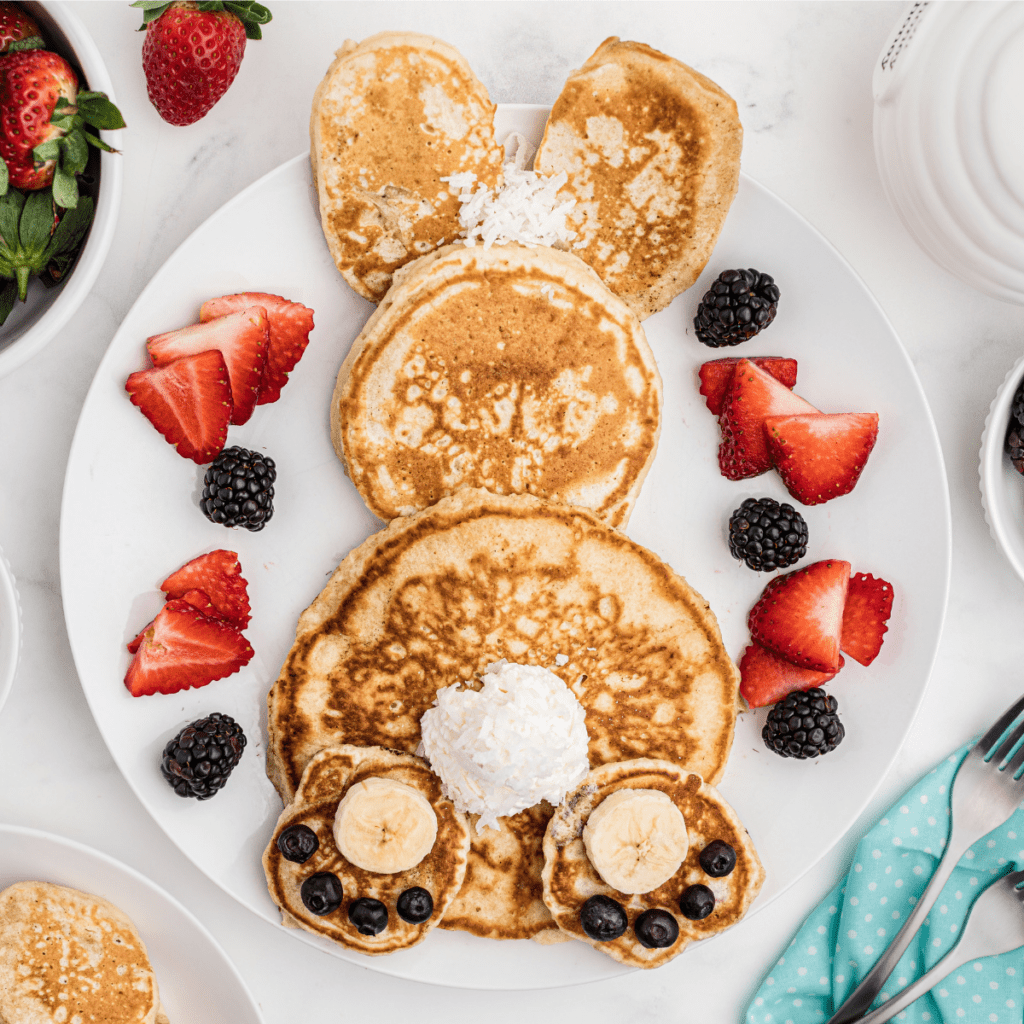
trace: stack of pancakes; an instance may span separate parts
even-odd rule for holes
[[[311,135],[324,231],[341,273],[358,291],[379,303],[340,369],[331,409],[332,440],[347,472],[371,511],[391,524],[349,554],[298,623],[296,641],[268,697],[268,774],[287,805],[280,822],[309,821],[329,840],[327,822],[341,789],[310,798],[320,759],[335,763],[334,747],[417,752],[420,717],[445,685],[479,688],[484,667],[503,658],[552,670],[585,708],[591,767],[654,758],[684,779],[719,781],[732,745],[739,679],[708,605],[671,567],[621,534],[657,450],[663,386],[640,322],[694,280],[707,260],[737,186],[740,131],[734,103],[710,81],[650,48],[609,39],[568,83],[552,114],[538,160],[546,172],[565,170],[581,237],[572,253],[544,247],[455,245],[454,190],[441,179],[470,170],[489,186],[501,175],[486,92],[453,48],[428,37],[386,33],[342,49],[315,97]],[[544,893],[545,837],[555,809],[543,802],[478,832],[472,815],[464,880],[439,923],[492,939],[577,935],[564,910],[566,886]],[[300,881],[270,844],[265,862],[272,894],[287,916],[352,948],[367,948],[340,924],[303,913],[294,893]],[[759,867],[736,875],[736,897],[719,919],[723,927],[738,918],[760,885]],[[705,808],[731,837],[739,824],[718,811],[720,800],[689,796],[689,809]],[[339,876],[351,869],[329,841],[324,856]]]

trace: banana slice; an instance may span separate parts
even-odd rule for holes
[[[372,777],[352,785],[339,803],[335,816],[333,831],[338,850],[353,865],[373,873],[390,874],[409,870],[418,864],[432,849],[437,835],[437,816],[430,803],[420,792],[405,784],[391,779]]]
[[[688,849],[688,839],[685,821],[681,812],[665,792],[649,789],[622,789],[605,798],[589,816],[583,831],[583,839],[588,857],[602,879],[609,885],[625,894],[638,894],[652,891],[670,879],[685,859]]]

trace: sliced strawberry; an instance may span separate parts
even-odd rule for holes
[[[250,620],[250,605],[247,592],[247,582],[241,575],[241,569],[237,554],[232,551],[217,549],[192,560],[170,575],[159,587],[170,599],[183,598],[190,601],[189,593],[196,591],[207,597],[216,615],[241,629],[245,629]],[[195,605],[203,610],[201,603]]]
[[[767,417],[817,413],[816,409],[747,358],[738,363],[722,404],[720,419],[722,438],[719,454],[720,470],[725,477],[736,480],[758,475],[770,469],[772,465],[767,448],[763,425]]]
[[[127,650],[132,654],[136,653],[145,637],[146,632],[154,626],[152,621],[146,626],[145,626],[127,646]]]
[[[209,351],[179,359],[160,367],[130,374],[125,386],[132,401],[177,450],[179,454],[200,464],[211,462],[224,447],[232,409],[231,387],[224,359],[219,351]]]
[[[769,583],[750,613],[748,623],[753,639],[773,653],[797,666],[821,672],[838,672],[843,612],[849,580],[850,563],[838,559],[819,562],[776,578]]]
[[[892,586],[886,581],[867,574],[858,573],[851,578],[842,620],[841,643],[842,650],[864,666],[870,665],[880,651],[893,605],[894,594]]]
[[[819,504],[850,492],[856,484],[877,438],[878,428],[878,415],[873,413],[826,414],[819,413],[811,415],[782,415],[766,418],[764,426],[769,454],[789,492],[797,500],[807,505]]]
[[[147,341],[147,349],[155,366],[160,367],[182,357],[211,350],[220,350],[228,369],[234,406],[231,423],[240,425],[248,421],[255,407],[259,393],[259,386],[268,351],[269,328],[265,309],[253,306],[242,311],[209,321],[151,337]]]
[[[301,358],[308,343],[308,337],[314,326],[312,309],[277,295],[251,292],[210,299],[201,306],[200,321],[205,322],[254,306],[265,308],[269,324],[269,349],[260,384],[258,405],[268,404],[277,400],[290,372]]]
[[[707,407],[715,417],[720,415],[726,393],[732,381],[736,365],[742,360],[738,357],[728,357],[707,362],[702,365],[698,372],[701,383],[700,394],[705,397]],[[797,360],[783,357],[753,357],[748,360],[764,370],[789,389],[795,386],[797,375]]]
[[[837,671],[821,672],[796,666],[778,657],[756,643],[752,643],[745,651],[739,663],[741,675],[740,692],[751,708],[763,707],[781,701],[791,692],[808,690],[821,685],[834,677]],[[840,654],[838,669],[843,668],[844,660]]]
[[[158,693],[171,694],[187,688],[200,687],[233,673],[249,662],[253,655],[252,647],[237,629],[220,621],[208,618],[184,600],[169,600],[144,633],[125,677],[125,685],[133,697]]]

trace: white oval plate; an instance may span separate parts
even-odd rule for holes
[[[293,640],[296,620],[346,553],[379,527],[346,477],[330,443],[328,412],[337,369],[373,307],[341,281],[322,237],[307,159],[298,156],[230,201],[179,248],[143,292],[113,340],[88,394],[71,451],[63,501],[61,533],[62,582],[68,629],[83,688],[112,755],[148,810],[196,865],[253,911],[274,922],[279,914],[267,895],[260,858],[282,805],[264,773],[265,697]],[[851,661],[834,683],[848,735],[841,748],[816,763],[794,762],[767,752],[758,736],[764,714],[742,716],[723,788],[755,839],[768,871],[761,907],[815,864],[853,822],[887,771],[914,718],[934,657],[945,607],[950,562],[950,519],[943,463],[930,413],[911,365],[883,312],[844,260],[797,214],[749,178],[744,178],[713,258],[698,285],[644,325],[664,378],[665,405],[660,449],[630,524],[629,535],[667,560],[707,598],[718,616],[730,654],[738,658],[747,642],[746,616],[767,581],[730,558],[725,533],[729,513],[752,494],[788,498],[775,474],[737,484],[721,477],[717,463],[719,428],[697,392],[696,368],[707,359],[730,354],[782,354],[800,359],[798,392],[824,411],[878,411],[880,439],[854,493],[805,512],[812,536],[807,561],[836,556],[893,583],[897,600],[885,647],[869,670]],[[123,387],[129,373],[146,365],[144,338],[194,321],[204,298],[245,289],[274,291],[313,307],[317,319],[310,345],[278,403],[260,407],[247,425],[230,431],[229,442],[267,450],[279,463],[275,518],[262,533],[229,532],[206,521],[196,505],[202,470],[176,455],[130,403]],[[124,646],[160,607],[159,582],[180,564],[216,546],[238,550],[254,608],[248,635],[257,654],[243,671],[203,689],[133,700],[121,684],[129,659]],[[425,982],[496,989],[558,987],[613,976],[627,969],[583,944],[498,943],[440,930],[417,948],[369,959],[295,930],[296,937],[375,970]],[[186,722],[214,711],[228,712],[242,724],[251,743],[223,793],[202,805],[176,797],[157,770],[162,745]],[[694,340],[691,321],[702,292],[720,271],[750,265],[774,274],[783,292],[776,322],[738,350],[711,351]],[[506,106],[498,125],[539,140],[546,110]]]
[[[211,934],[179,902],[135,870],[98,851],[68,839],[32,829],[0,824],[0,890],[18,881],[41,881],[59,884],[108,899],[129,916],[145,942],[157,978],[162,1002],[170,1022],[201,1021],[205,1024],[262,1024],[263,1018],[236,969]]]

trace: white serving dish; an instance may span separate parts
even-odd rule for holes
[[[265,773],[266,695],[294,639],[295,622],[345,554],[380,528],[345,475],[331,445],[327,416],[339,364],[373,308],[341,282],[322,235],[307,155],[299,155],[250,187],[209,218],[153,277],[114,336],[85,401],[68,462],[61,519],[61,577],[68,634],[84,692],[114,759],[138,797],[179,848],[216,883],[268,922],[281,921],[267,890],[260,859],[282,806]],[[951,538],[945,471],[932,419],[912,366],[879,306],[850,267],[798,214],[745,175],[712,259],[693,289],[643,323],[665,385],[665,411],[658,453],[627,531],[684,575],[715,609],[729,653],[738,660],[749,640],[746,616],[767,581],[730,557],[725,528],[729,513],[749,496],[788,497],[775,473],[739,484],[721,477],[718,464],[719,427],[698,393],[697,368],[716,353],[697,343],[691,327],[699,298],[722,269],[740,266],[770,267],[784,294],[774,326],[743,348],[743,355],[788,355],[800,360],[797,392],[828,410],[878,411],[881,423],[878,443],[854,493],[804,511],[812,537],[807,561],[839,556],[891,583],[897,596],[884,648],[869,669],[850,661],[831,686],[840,702],[848,735],[838,750],[814,764],[777,758],[760,741],[764,712],[742,715],[721,789],[753,836],[769,876],[754,909],[766,906],[823,855],[854,822],[895,759],[920,703],[936,652],[948,590]],[[202,470],[176,454],[129,401],[123,384],[146,360],[143,338],[194,319],[203,300],[214,295],[256,289],[274,291],[313,307],[317,320],[308,348],[277,403],[259,407],[247,425],[231,428],[228,443],[266,450],[279,464],[274,520],[264,532],[228,530],[207,521],[193,503]],[[133,699],[121,683],[130,658],[124,646],[160,607],[159,581],[185,561],[218,546],[237,550],[251,595],[253,662],[207,688]],[[416,981],[482,989],[548,988],[610,978],[629,970],[582,943],[494,942],[440,929],[421,945],[386,957],[363,957],[299,929],[287,930],[294,939],[380,972]],[[161,748],[185,723],[217,710],[232,715],[251,741],[223,793],[202,805],[175,797],[158,770]],[[499,139],[512,129],[538,143],[547,111],[531,106],[501,106],[495,123]],[[892,529],[886,510],[896,507],[915,528],[914,544]],[[95,601],[95,580],[101,577],[110,600]],[[133,487],[124,488],[124,465],[134,466]]]
[[[36,354],[66,325],[90,292],[98,276],[112,243],[121,199],[123,175],[123,158],[118,154],[100,152],[99,188],[94,219],[80,255],[72,272],[62,284],[48,289],[33,277],[26,302],[17,302],[0,331],[0,377],[10,373]],[[69,2],[27,3],[21,5],[37,21],[49,47],[79,67],[90,90],[104,92],[116,104],[111,78],[96,45]]]
[[[263,1024],[263,1017],[240,975],[216,940],[188,910],[162,889],[130,867],[98,851],[68,839],[29,828],[0,824],[0,890],[18,881],[35,880],[59,884],[108,899],[129,916],[145,942],[168,1018],[174,1024],[200,1021],[204,1024]]]
[[[1024,304],[1024,132],[1020,127],[1019,98],[1024,90],[1024,4],[1009,2],[911,2],[884,45],[873,75],[875,153],[885,195],[917,242],[937,263],[972,286],[1001,300]]]
[[[1010,369],[991,404],[982,435],[979,463],[979,478],[983,509],[992,537],[1018,576],[1024,581],[1024,477],[1016,471],[1003,449],[1014,395],[1024,376],[1024,355]]]
[[[0,549],[0,711],[12,689],[19,662],[23,630],[19,596],[13,574],[1,548]]]

